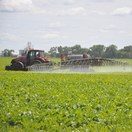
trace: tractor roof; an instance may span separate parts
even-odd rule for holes
[[[44,50],[42,50],[32,49],[28,51],[32,52],[30,51],[35,51],[38,52],[36,51],[40,52],[44,52]]]

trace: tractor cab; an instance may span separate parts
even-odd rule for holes
[[[49,61],[44,55],[44,51],[42,50],[30,50],[29,52],[28,50],[27,57],[27,62],[26,60],[27,64],[26,63],[27,66],[31,65],[36,64],[49,62]]]

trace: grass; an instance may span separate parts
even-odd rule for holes
[[[131,101],[132,93],[132,73],[124,73],[102,74],[49,74],[44,74],[25,72],[7,72],[3,70],[4,64],[9,64],[10,57],[5,59],[5,61],[2,57],[2,61],[0,60],[1,65],[0,78],[0,131],[59,131],[101,131],[109,131],[113,132],[118,131],[123,131],[127,132],[131,131],[132,127],[132,121],[131,123],[132,113]]]
[[[116,59],[117,61],[126,62],[131,65],[132,65],[132,59]]]
[[[6,65],[10,65],[10,63],[12,59],[11,57],[0,57],[0,71],[4,71]]]

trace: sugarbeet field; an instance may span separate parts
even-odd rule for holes
[[[132,73],[109,73],[91,74],[80,74],[44,73],[21,72],[19,71],[5,71],[4,68],[5,65],[10,63],[10,58],[0,58],[0,132],[12,131],[47,131],[51,132],[58,131],[63,132],[61,131],[71,132],[69,131],[77,132],[81,131],[92,132],[110,132],[131,132],[132,128]]]

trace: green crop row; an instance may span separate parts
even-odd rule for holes
[[[0,72],[0,131],[59,131],[102,131],[112,131],[110,132],[121,131],[128,132],[132,130],[132,121],[131,123],[132,115],[131,107],[132,87],[132,73],[104,74],[41,74],[37,73],[15,72]]]
[[[5,66],[8,65],[10,65],[10,63],[12,59],[11,57],[0,57],[0,71],[4,71],[5,70]]]

